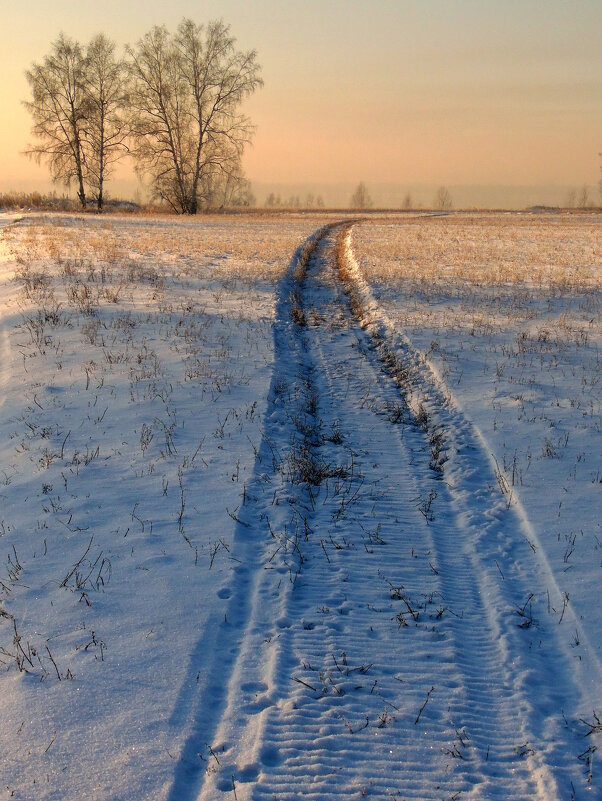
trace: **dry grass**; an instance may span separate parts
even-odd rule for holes
[[[533,283],[545,287],[602,287],[602,216],[598,214],[534,215],[508,213],[504,214],[462,214],[439,217],[413,217],[392,221],[371,221],[354,229],[354,247],[362,269],[369,280],[384,281],[408,280],[434,284],[458,281],[479,284]]]
[[[52,603],[66,603],[71,612],[61,613],[61,633],[71,625],[70,637],[58,635],[43,592],[34,601],[11,591],[23,571],[15,552],[8,569],[12,584],[0,576],[0,661],[43,678],[85,677],[91,659],[104,661],[104,649],[116,647],[110,621],[96,618],[92,643],[74,643],[85,609],[97,608],[96,595],[113,592],[112,565],[125,565],[115,549],[122,546],[146,574],[143,551],[152,555],[163,530],[162,554],[170,549],[189,566],[213,565],[218,551],[229,552],[230,521],[245,494],[257,452],[271,371],[276,282],[285,273],[297,248],[320,224],[315,218],[242,216],[188,219],[31,214],[0,232],[0,296],[5,326],[1,339],[5,396],[18,414],[6,424],[0,479],[8,485],[19,474],[32,501],[22,515],[16,500],[0,514],[0,537],[12,536],[18,554],[27,538],[43,531],[39,558],[27,576],[34,586],[52,586]],[[78,541],[89,496],[82,490],[88,470],[107,470],[94,491],[98,516],[85,544]],[[46,581],[49,560],[58,552],[57,582]],[[4,521],[7,514],[19,516],[19,526]],[[46,629],[31,622],[50,619]],[[52,654],[44,649],[52,639]],[[143,540],[134,544],[135,531]]]
[[[284,221],[281,217],[250,215],[200,217],[193,219],[169,217],[128,217],[126,223],[118,217],[96,218],[89,216],[61,215],[31,217],[5,236],[10,237],[14,251],[31,266],[51,260],[63,270],[66,263],[77,273],[92,268],[98,271],[112,265],[132,265],[135,271],[150,266],[159,271],[162,277],[210,277],[227,265],[230,277],[273,281],[281,277],[297,247],[320,223],[320,218],[308,216],[292,216]]]
[[[516,335],[518,346],[524,349],[532,341],[549,350],[586,344],[599,328],[602,281],[602,255],[601,246],[602,216],[595,214],[550,215],[490,214],[461,216],[412,218],[402,222],[371,222],[354,227],[352,237],[354,253],[365,277],[374,286],[385,305],[391,290],[405,301],[388,312],[407,330],[431,328],[434,336],[453,330],[476,336],[490,336],[518,328]]]
[[[47,210],[74,210],[77,206],[77,202],[65,196],[58,197],[55,193],[45,195],[35,191],[31,192],[14,192],[8,192],[0,193],[0,210],[42,209]]]

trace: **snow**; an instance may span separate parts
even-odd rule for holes
[[[415,233],[386,230],[389,253],[381,248],[381,259],[377,254],[386,232],[377,226],[356,228],[355,252],[372,284],[374,295],[386,310],[394,326],[404,331],[447,387],[447,391],[473,423],[486,450],[505,474],[514,503],[530,532],[529,539],[540,544],[562,598],[566,592],[577,619],[577,630],[565,621],[565,635],[568,640],[587,636],[599,662],[602,658],[602,608],[591,604],[602,574],[602,538],[600,504],[602,437],[602,396],[600,392],[601,302],[602,285],[599,216],[573,215],[568,219],[530,220],[489,216],[484,219],[424,220],[417,226],[436,255],[445,252],[452,265],[448,276],[435,278],[426,294],[423,284],[428,265],[414,265],[408,277],[402,253]],[[498,284],[492,286],[491,269],[475,269],[470,255],[449,247],[452,235],[456,242],[475,241],[480,233],[488,248],[501,253],[496,269]],[[520,266],[528,245],[528,265]],[[380,278],[387,271],[386,283]]]
[[[391,223],[388,219],[342,227],[323,216],[248,216],[182,220],[166,218],[30,215],[0,221],[0,684],[1,799],[267,799],[401,798],[548,799],[600,795],[593,756],[600,730],[585,736],[602,708],[600,611],[594,601],[600,573],[600,441],[599,344],[600,291],[594,219],[541,223],[535,233],[514,217],[502,220],[504,233],[479,221]],[[433,258],[438,242],[457,237],[456,259],[472,236],[470,261],[487,260],[476,284],[465,261],[437,280],[403,273],[407,239],[421,233],[427,255],[412,241],[415,258]],[[556,236],[571,267],[571,285],[548,266]],[[514,254],[512,275],[502,283],[495,253]],[[537,283],[520,281],[520,254],[527,252]]]
[[[276,224],[251,226],[249,248],[261,254],[255,258],[240,246],[241,257],[233,257],[232,226],[213,222],[197,227],[185,246],[187,228],[150,221],[103,223],[67,218],[35,219],[13,231],[24,264],[4,263],[2,272],[2,389],[0,501],[2,609],[14,617],[23,647],[37,649],[27,674],[15,671],[15,659],[4,654],[2,733],[3,783],[25,798],[160,797],[169,785],[176,757],[185,734],[187,685],[203,667],[194,655],[199,633],[224,612],[219,592],[231,565],[232,517],[254,466],[254,449],[259,445],[272,359],[273,277],[285,268],[296,245],[313,227],[312,222],[289,226],[283,235]],[[59,324],[44,323],[41,338],[35,328],[37,299],[49,310],[61,302]],[[32,302],[23,297],[11,275],[26,268],[31,273]],[[3,619],[0,644],[14,654],[12,620]],[[146,235],[161,252],[161,232],[167,228],[166,254],[146,255]],[[91,548],[78,572],[65,580],[92,540]],[[172,237],[189,249],[175,260]],[[11,570],[7,559],[18,560],[23,570]],[[83,287],[94,295],[90,313]],[[23,318],[32,320],[33,338],[24,326]],[[110,301],[112,291],[121,291],[117,304]],[[62,677],[59,683],[47,645]],[[46,279],[56,298],[48,300]],[[186,505],[180,527],[182,492]]]

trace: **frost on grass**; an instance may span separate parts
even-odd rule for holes
[[[439,284],[448,292],[465,284],[477,287],[520,284],[543,289],[601,288],[600,264],[602,255],[600,243],[600,216],[593,214],[546,215],[491,213],[478,215],[458,214],[447,216],[419,216],[384,220],[378,223],[359,226],[354,229],[354,245],[362,267],[374,281],[414,281],[430,293]]]
[[[470,419],[476,424],[497,464],[498,482],[511,503],[521,503],[560,588],[561,598],[549,602],[549,612],[566,625],[565,609],[570,603],[579,619],[578,628],[566,629],[565,638],[577,652],[584,631],[600,659],[602,651],[599,635],[602,619],[598,605],[592,603],[602,576],[602,531],[600,527],[602,428],[601,383],[602,279],[601,220],[599,214],[543,215],[490,214],[415,218],[401,224],[389,221],[358,226],[353,231],[354,253],[377,298],[397,327],[411,339]]]
[[[336,228],[307,244],[297,270],[286,270],[295,249],[321,223],[306,217],[184,219],[31,217],[2,234],[0,297],[0,683],[2,787],[8,797],[172,799],[385,797],[555,798],[591,785],[601,700],[584,643],[600,644],[593,603],[599,566],[599,474],[599,303],[593,218],[460,217],[387,222],[356,225],[351,241],[370,287],[336,273]],[[361,301],[371,296],[386,310],[387,326],[371,327]],[[563,274],[557,252],[571,253]]]
[[[311,219],[283,224],[258,218],[194,221],[40,216],[3,230],[0,269],[0,661],[2,673],[0,750],[8,794],[28,798],[65,797],[101,797],[144,782],[145,765],[154,760],[159,765],[141,797],[154,796],[171,772],[169,753],[178,754],[183,727],[162,725],[176,704],[175,692],[186,680],[198,631],[220,603],[217,593],[231,566],[230,545],[235,515],[253,467],[271,374],[274,288],[298,245],[316,225]]]

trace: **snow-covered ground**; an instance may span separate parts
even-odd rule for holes
[[[602,660],[602,607],[594,601],[602,579],[602,351],[602,218],[596,214],[558,216],[494,215],[415,219],[410,226],[369,225],[354,228],[354,252],[378,300],[393,323],[425,357],[456,402],[476,426],[486,448],[497,461],[512,503],[519,505],[544,553],[559,589],[576,614],[577,628],[563,617],[563,635],[575,645],[586,634],[598,660]]]
[[[41,799],[394,799],[562,799],[601,796],[595,753],[601,729],[601,617],[596,597],[602,558],[600,523],[600,302],[598,217],[527,224],[518,217],[367,222],[348,228],[303,215],[183,220],[42,215],[0,220],[0,483],[0,798]]]
[[[200,225],[140,219],[104,222],[93,218],[39,217],[7,230],[18,262],[4,256],[1,264],[0,373],[0,610],[0,656],[5,666],[1,694],[2,792],[24,798],[165,798],[186,733],[186,721],[202,658],[201,634],[224,617],[223,587],[235,558],[231,551],[236,511],[253,471],[272,372],[274,287],[295,249],[316,224],[240,223],[240,227],[213,221]]]

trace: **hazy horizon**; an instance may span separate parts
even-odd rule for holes
[[[89,0],[76,5],[58,0],[50,8],[39,0],[30,0],[26,7],[7,7],[0,37],[0,191],[51,190],[47,169],[20,155],[30,140],[30,119],[21,102],[29,96],[24,72],[33,61],[42,59],[60,30],[84,42],[101,30],[122,46],[136,41],[155,24],[165,23],[172,30],[184,15],[201,22],[223,16],[243,49],[256,48],[266,84],[244,106],[257,128],[254,145],[246,150],[243,165],[260,204],[270,191],[297,195],[296,186],[323,196],[327,205],[347,205],[349,192],[361,179],[367,183],[376,205],[399,205],[407,192],[427,206],[437,185],[449,187],[455,205],[513,206],[565,202],[569,192],[588,184],[591,200],[597,200],[602,132],[601,3],[580,0],[576,3],[460,0],[456,4],[437,0],[427,4],[334,0],[326,5],[310,0],[301,6],[264,0],[251,5],[231,0],[207,0],[201,8],[189,0],[173,0],[168,9],[159,0],[133,1],[128,6],[109,0],[101,7]],[[109,195],[135,197],[137,184],[131,166],[124,164],[107,187]]]
[[[574,202],[583,186],[543,185],[536,186],[504,185],[472,185],[450,184],[445,187],[449,190],[454,208],[511,209],[522,209],[537,205],[558,206],[570,205],[572,191]],[[351,195],[357,184],[345,183],[327,184],[250,182],[257,207],[264,207],[266,200],[271,193],[280,198],[284,207],[290,198],[298,196],[301,208],[305,207],[307,196],[312,194],[315,200],[320,196],[326,208],[349,208]],[[399,209],[403,206],[406,196],[410,195],[413,208],[426,208],[433,207],[438,184],[418,184],[372,183],[365,181],[375,208]],[[148,199],[148,193],[143,185],[131,179],[116,179],[110,182],[107,199],[114,199],[144,202]],[[68,190],[47,180],[38,182],[34,180],[17,187],[12,186],[0,188],[0,193],[27,192],[55,193],[57,197],[68,196],[76,200],[75,185]],[[597,186],[589,185],[589,199],[591,205],[600,205]]]

